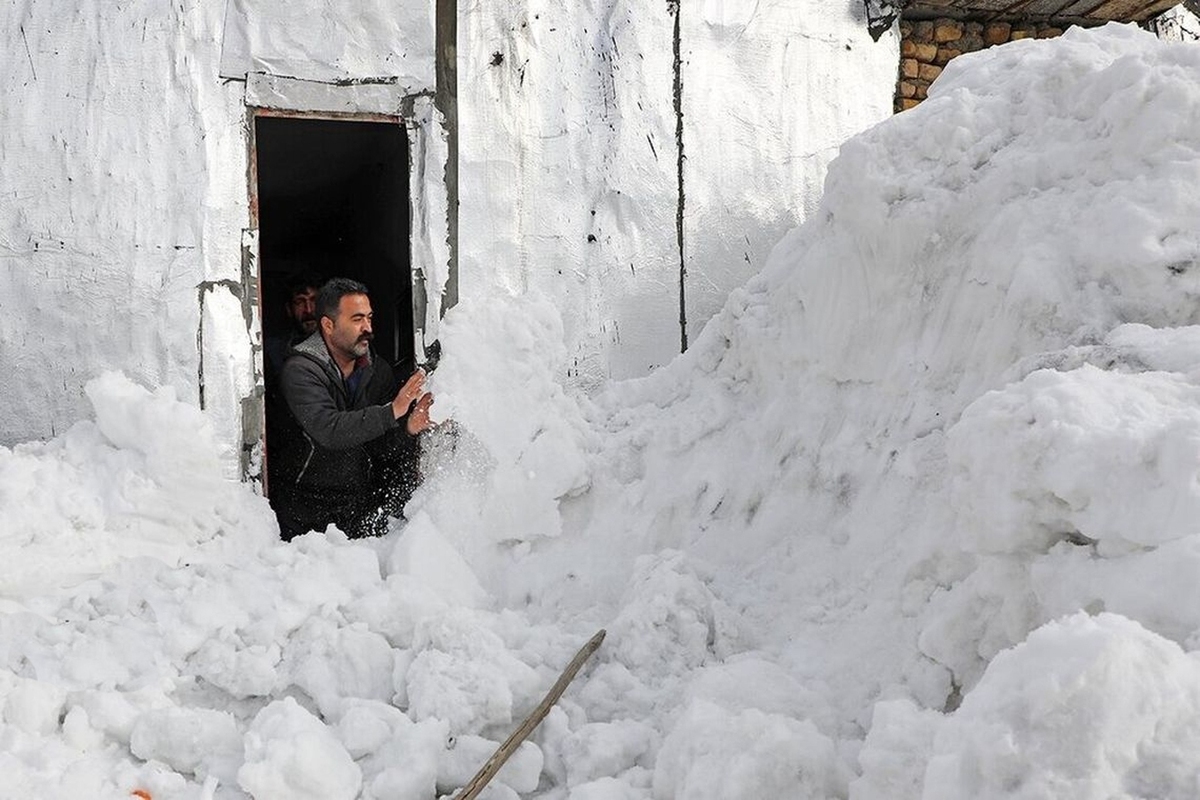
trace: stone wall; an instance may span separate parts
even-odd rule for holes
[[[1051,38],[1062,34],[1064,28],[1048,24],[992,21],[987,23],[942,18],[916,21],[902,20],[900,24],[901,42],[900,52],[901,58],[894,108],[899,112],[916,106],[926,97],[929,87],[950,60],[962,54],[1020,39],[1031,38]]]

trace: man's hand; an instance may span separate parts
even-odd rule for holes
[[[435,426],[429,418],[429,410],[434,401],[432,393],[425,393],[419,399],[406,420],[406,428],[408,433],[414,436]]]
[[[399,419],[407,413],[415,400],[422,396],[426,377],[426,372],[422,369],[418,368],[403,385],[392,402],[394,418]]]

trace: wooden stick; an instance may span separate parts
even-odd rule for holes
[[[602,628],[581,648],[540,703],[497,750],[468,784],[455,796],[453,800],[473,800],[484,788],[501,768],[517,748],[534,730],[549,712],[552,706],[556,703],[583,665],[599,647],[606,635],[606,631]]]

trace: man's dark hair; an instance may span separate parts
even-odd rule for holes
[[[332,278],[320,288],[317,300],[316,311],[318,319],[325,317],[336,319],[342,297],[352,294],[369,295],[367,287],[360,282],[345,278]]]
[[[315,290],[319,290],[323,283],[319,276],[314,272],[306,270],[288,276],[285,286],[287,298],[289,302],[292,298],[310,288]]]

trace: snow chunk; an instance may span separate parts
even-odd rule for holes
[[[467,784],[500,746],[500,742],[490,740],[480,736],[465,735],[452,738],[438,762],[438,788],[446,793],[454,792]],[[537,788],[544,761],[543,753],[533,742],[525,741],[518,747],[493,780],[516,792],[525,793],[533,792]]]
[[[714,595],[683,554],[677,551],[665,551],[659,554],[639,558],[619,615],[609,629],[609,640],[617,659],[649,679],[661,679],[684,673],[705,663],[714,657],[727,654],[734,636],[733,615]]]
[[[962,512],[968,548],[984,552],[1043,551],[1064,536],[1100,542],[1109,551],[1159,544],[1200,532],[1200,387],[1169,373],[1119,374],[1087,365],[1066,373],[1041,369],[1002,391],[988,393],[967,408],[947,436],[947,453],[956,470],[954,500]]]
[[[658,755],[653,782],[653,796],[658,800],[686,797],[690,800],[749,800],[767,797],[828,797],[843,794],[846,788],[846,777],[838,767],[833,741],[818,732],[813,724],[751,709],[733,714],[707,701],[695,701],[689,705],[668,735]]]
[[[414,649],[416,654],[404,677],[409,713],[416,719],[437,718],[447,721],[453,733],[477,733],[489,725],[506,725],[512,722],[515,696],[533,696],[538,685],[538,677],[534,670],[511,653],[498,635],[483,624],[483,618],[464,609],[424,621],[418,628]]]
[[[487,596],[472,570],[459,553],[442,535],[427,512],[423,510],[415,513],[405,526],[403,535],[396,543],[388,563],[388,575],[404,575],[408,580],[418,583],[447,603],[469,607],[481,607]]]
[[[362,773],[331,730],[290,697],[273,702],[257,714],[245,737],[245,763],[238,772],[238,784],[257,800],[355,800],[362,785]]]
[[[586,454],[592,446],[591,434],[577,400],[567,395],[558,378],[567,359],[560,313],[550,300],[533,292],[519,297],[499,291],[484,297],[466,297],[447,313],[440,332],[446,355],[429,384],[438,399],[434,412],[455,422],[442,449],[435,447],[426,487],[414,497],[412,508],[427,508],[437,526],[451,536],[472,539],[482,536],[493,542],[522,542],[561,535],[562,522],[558,506],[560,498],[583,491],[590,481]]]
[[[926,770],[923,800],[955,800],[966,797],[1052,797],[1064,800],[1109,797],[1189,798],[1198,792],[1196,753],[1200,751],[1200,660],[1128,619],[1107,613],[1093,618],[1080,613],[1037,629],[1024,643],[995,657],[981,681],[936,734],[933,757]]]
[[[322,715],[327,718],[335,717],[340,713],[342,701],[348,698],[388,701],[393,693],[393,671],[396,659],[392,648],[384,637],[361,626],[341,627],[326,619],[313,618],[293,634],[284,651],[279,671],[315,700]]]
[[[615,776],[635,766],[652,766],[653,760],[650,756],[657,747],[659,737],[651,726],[637,720],[620,720],[615,722],[586,724],[564,738],[560,746],[560,755],[565,765],[568,787],[578,787],[605,777]]]
[[[171,565],[196,556],[199,548],[214,551],[231,544],[253,550],[277,537],[277,527],[267,503],[243,484],[223,478],[219,447],[204,411],[178,400],[170,387],[148,392],[120,373],[109,372],[87,383],[86,392],[95,412],[96,422],[82,421],[52,441],[0,449],[0,517],[6,521],[0,536],[0,558],[7,567],[0,579],[0,593],[11,598],[34,594],[50,586],[67,586],[106,570],[121,558],[149,555]]]
[[[223,778],[233,778],[242,757],[242,736],[238,729],[235,719],[231,713],[199,708],[165,708],[149,711],[139,717],[132,731],[129,750],[145,761],[158,760],[181,773],[195,773],[198,778],[216,772]]]
[[[66,691],[61,685],[32,679],[16,678],[11,687],[7,689],[4,699],[3,710],[3,720],[30,734],[50,734],[58,730],[66,698]]]

